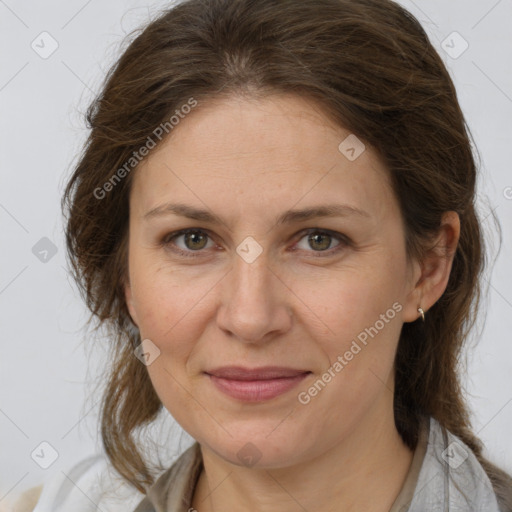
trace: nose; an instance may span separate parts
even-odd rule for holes
[[[222,281],[221,303],[217,315],[217,325],[230,336],[246,343],[263,343],[285,333],[290,329],[292,324],[291,293],[282,281],[277,271],[269,267],[264,252],[254,261],[249,263],[236,254],[233,265],[231,270]]]

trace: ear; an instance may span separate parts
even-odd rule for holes
[[[421,262],[414,262],[414,276],[415,284],[408,296],[404,310],[403,318],[405,322],[412,322],[422,317],[417,308],[422,307],[424,314],[437,302],[444,292],[447,286],[460,235],[460,220],[458,214],[452,210],[443,214],[438,234],[433,245],[425,255]]]
[[[134,324],[138,327],[138,321],[133,298],[132,289],[130,283],[127,281],[124,285],[125,298],[126,304],[132,320]]]

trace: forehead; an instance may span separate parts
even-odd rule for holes
[[[295,203],[305,206],[311,202],[340,202],[371,211],[377,216],[383,208],[389,208],[393,198],[387,171],[372,148],[364,145],[349,131],[333,123],[312,100],[293,95],[280,95],[258,100],[238,97],[216,99],[199,105],[175,126],[167,139],[163,140],[136,169],[132,190],[132,201],[140,213],[177,197],[199,206],[202,202],[213,208],[225,208],[232,203],[243,203],[245,213],[290,207]]]

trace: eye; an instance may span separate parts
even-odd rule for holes
[[[197,255],[193,252],[201,252],[202,249],[208,248],[207,243],[209,236],[204,230],[193,228],[195,229],[187,229],[166,235],[162,241],[162,245],[177,253],[189,257],[193,257]],[[182,239],[182,247],[174,241]]]
[[[316,253],[315,257],[330,256],[340,251],[351,243],[349,238],[342,234],[316,228],[312,228],[307,230],[295,245],[291,251],[295,251],[298,249]],[[197,228],[189,228],[168,234],[162,239],[161,244],[167,249],[179,255],[187,257],[193,257],[200,256],[204,249],[210,249],[216,245],[210,240],[211,244],[208,247],[209,234],[205,230]],[[332,240],[338,240],[338,244],[332,248]],[[313,251],[309,250],[311,248],[315,249]]]
[[[314,228],[307,231],[306,233],[295,246],[302,250],[308,250],[308,247],[314,249],[312,252],[320,253],[327,252],[329,256],[341,250],[350,243],[349,239],[346,236],[326,230],[322,230]],[[338,240],[338,244],[331,248],[333,239]],[[302,240],[306,241],[301,246]],[[321,253],[317,256],[323,256]]]

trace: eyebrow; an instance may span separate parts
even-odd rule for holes
[[[341,204],[328,204],[326,205],[315,206],[302,209],[289,210],[281,214],[276,221],[276,225],[289,224],[304,221],[314,218],[325,217],[341,217],[356,216],[362,218],[371,218],[370,213],[352,206]],[[166,203],[150,210],[144,214],[143,219],[148,220],[152,218],[173,214],[195,220],[210,223],[225,224],[220,217],[207,210],[180,203]]]

